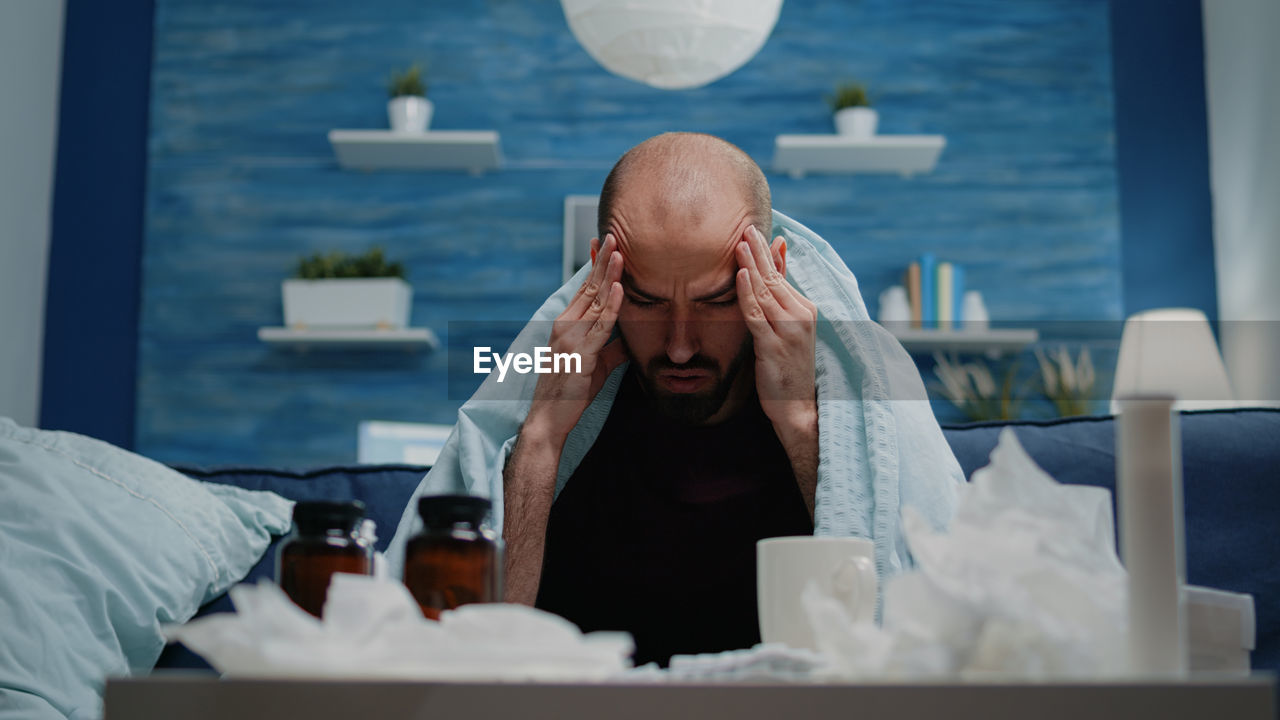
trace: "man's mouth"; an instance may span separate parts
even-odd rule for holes
[[[692,371],[681,371],[670,370],[659,373],[658,380],[662,387],[672,393],[691,393],[699,391],[711,382],[712,378],[710,373],[698,370]]]

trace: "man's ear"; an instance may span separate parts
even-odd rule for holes
[[[785,276],[786,272],[786,241],[782,236],[778,236],[774,240],[770,248],[773,261],[778,272]]]
[[[594,266],[595,259],[600,246],[599,238],[592,237],[589,244],[591,262]]]

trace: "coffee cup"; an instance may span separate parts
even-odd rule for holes
[[[795,648],[818,649],[801,599],[802,592],[810,582],[815,583],[820,591],[840,602],[854,622],[873,622],[877,600],[877,578],[874,560],[874,542],[860,538],[799,536],[761,539],[757,543],[757,595],[761,639],[767,643],[782,643]]]

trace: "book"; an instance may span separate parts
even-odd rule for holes
[[[963,298],[965,290],[965,273],[963,265],[952,263],[952,292],[953,326],[956,330],[963,328]]]
[[[907,290],[911,313],[910,327],[917,330],[922,326],[921,283],[921,277],[920,266],[918,262],[913,261],[908,266],[904,280],[904,285]]]
[[[953,265],[949,262],[942,262],[937,265],[936,295],[937,299],[937,326],[939,330],[951,330],[953,323],[953,303],[954,299],[953,290]]]
[[[921,286],[921,328],[930,329],[936,328],[937,297],[936,292],[936,257],[931,253],[923,253],[919,259]]]

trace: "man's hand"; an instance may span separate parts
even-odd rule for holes
[[[551,438],[566,438],[611,372],[627,358],[619,340],[609,341],[619,312],[623,295],[620,279],[623,265],[622,254],[616,251],[616,241],[611,233],[600,248],[593,239],[593,269],[566,308],[554,322],[549,342],[551,353],[578,353],[582,360],[582,373],[547,373],[539,376],[526,424]]]
[[[578,353],[582,359],[581,373],[552,373],[539,375],[528,416],[522,426],[516,444],[504,470],[505,601],[534,605],[540,580],[547,524],[553,500],[558,463],[567,437],[610,373],[627,357],[619,341],[609,341],[622,301],[621,273],[623,260],[612,235],[607,236],[603,247],[592,241],[594,268],[561,315],[555,320],[549,342],[552,353]]]
[[[785,241],[780,237],[775,239],[772,250],[755,226],[748,226],[737,248],[738,270],[736,279],[739,305],[754,341],[756,386],[762,409],[769,418],[791,462],[793,470],[811,516],[814,510],[818,457],[818,431],[815,380],[816,306],[788,283],[783,274],[785,266]]]

